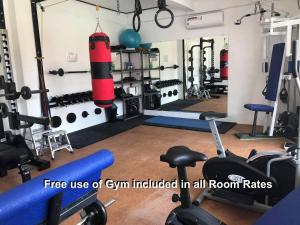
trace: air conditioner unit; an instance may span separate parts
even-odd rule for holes
[[[222,11],[218,11],[216,12],[206,13],[204,14],[192,15],[186,18],[186,28],[189,29],[195,29],[208,27],[219,26],[223,26],[224,24],[224,14]]]

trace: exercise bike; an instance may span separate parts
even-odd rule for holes
[[[165,225],[226,225],[220,221],[210,214],[204,210],[192,204],[188,187],[180,184],[188,182],[186,171],[186,167],[195,167],[198,161],[206,161],[207,157],[203,154],[198,152],[195,152],[186,147],[182,146],[177,146],[169,149],[165,155],[160,155],[160,161],[168,163],[171,168],[177,168],[180,187],[180,197],[177,193],[172,196],[172,201],[175,203],[179,201],[181,202],[181,205],[173,210],[169,215],[166,221]]]

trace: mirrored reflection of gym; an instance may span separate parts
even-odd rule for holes
[[[149,105],[148,109],[153,110],[172,111],[195,112],[206,112],[213,111],[223,113],[227,113],[227,100],[228,88],[229,66],[228,37],[224,36],[217,36],[215,37],[205,37],[181,40],[153,43],[152,47],[157,49],[157,53],[151,55],[148,63],[149,68],[161,68],[156,70],[149,70],[148,75],[150,80],[149,84],[145,84],[145,90],[149,89],[151,92],[158,91],[161,96],[160,103],[151,105],[149,97],[145,99],[145,105]]]

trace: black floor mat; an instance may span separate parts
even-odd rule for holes
[[[93,144],[97,142],[113,136],[131,129],[143,124],[145,120],[151,118],[150,116],[141,116],[136,118],[125,121],[120,120],[113,123],[105,123],[87,128],[68,134],[72,147],[78,149]]]
[[[196,104],[201,102],[201,100],[197,99],[193,99],[191,100],[177,100],[173,102],[168,103],[161,106],[161,109],[164,111],[181,111],[183,109]]]

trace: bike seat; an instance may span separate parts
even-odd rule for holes
[[[226,118],[227,116],[227,114],[225,113],[221,113],[210,111],[212,112],[205,112],[201,113],[200,117],[198,118],[201,120],[210,120],[215,119]]]
[[[160,161],[165,162],[166,162],[173,168],[180,166],[185,166],[183,167],[190,166],[195,166],[197,161],[205,161],[208,159],[207,156],[199,152],[193,151],[188,148],[184,146],[176,146],[169,149],[166,154],[160,156]]]

